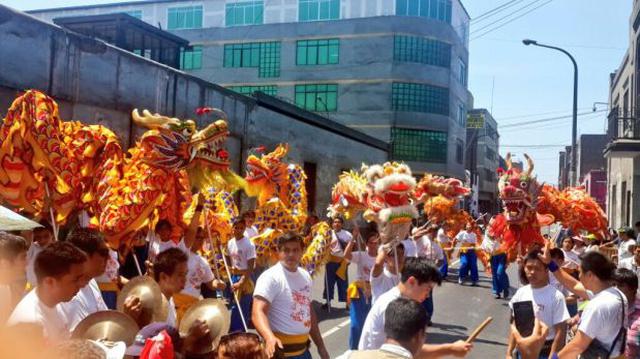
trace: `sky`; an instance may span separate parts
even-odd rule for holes
[[[472,20],[470,33],[469,88],[474,97],[474,108],[488,108],[498,122],[501,155],[511,152],[521,160],[524,152],[532,156],[539,180],[550,183],[558,183],[558,152],[571,143],[571,118],[573,91],[573,70],[570,60],[559,52],[532,46],[524,46],[520,40],[528,38],[547,44],[562,47],[573,54],[579,66],[579,86],[578,105],[579,113],[591,112],[594,102],[608,102],[609,74],[618,68],[628,47],[629,20],[632,4],[632,0],[537,0],[527,8],[510,16],[506,16],[535,0],[523,0],[497,15]],[[1,4],[21,10],[104,3],[122,2],[115,0],[0,0]],[[607,105],[598,105],[599,112],[586,114],[578,118],[578,135],[604,133]],[[507,2],[507,0],[462,0],[472,19]],[[569,117],[556,120],[527,125],[518,123],[564,116]],[[489,31],[540,5],[541,7],[493,31]]]

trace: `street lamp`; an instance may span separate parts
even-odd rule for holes
[[[557,47],[538,43],[537,41],[529,39],[523,39],[523,44],[527,46],[532,45],[551,49],[562,52],[569,57],[573,64],[574,68],[574,82],[573,105],[572,135],[570,179],[570,185],[575,186],[577,183],[577,173],[576,169],[577,155],[577,148],[576,144],[577,140],[577,107],[578,85],[578,67],[574,57],[564,49]]]

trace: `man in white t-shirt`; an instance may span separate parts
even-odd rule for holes
[[[448,264],[450,260],[452,251],[453,251],[452,246],[451,240],[446,233],[446,225],[441,225],[437,232],[436,240],[440,246],[443,250],[444,254],[444,262],[440,268],[441,275],[443,280],[447,279],[448,273]]]
[[[154,261],[153,266],[153,270],[154,278],[160,287],[162,293],[167,300],[168,304],[168,314],[166,323],[173,327],[177,327],[177,315],[176,308],[173,296],[184,289],[186,282],[188,270],[188,257],[181,249],[175,248],[169,248],[158,255]]]
[[[51,225],[44,220],[40,222],[41,227],[35,228],[33,231],[32,242],[27,253],[27,281],[33,288],[37,284],[37,280],[34,269],[34,263],[38,253],[46,246],[54,241]]]
[[[435,286],[442,283],[438,269],[428,264],[426,260],[419,258],[408,258],[403,268],[401,282],[396,286],[382,295],[373,305],[365,321],[359,345],[358,350],[377,350],[385,343],[385,311],[391,302],[400,297],[404,297],[420,303],[424,301]],[[465,356],[473,345],[460,340],[454,343],[434,345],[424,344],[419,352],[419,357],[440,357],[450,355],[461,357]]]
[[[300,261],[304,250],[303,238],[295,234],[289,233],[280,237],[277,242],[279,262],[264,272],[258,279],[254,293],[254,301],[252,311],[252,319],[257,331],[265,339],[265,348],[268,357],[273,357],[275,353],[280,353],[290,359],[307,359],[312,358],[308,349],[310,337],[316,345],[320,359],[329,359],[329,355],[325,347],[311,303],[312,280],[308,272],[300,267]]]
[[[620,237],[621,241],[618,250],[618,261],[620,262],[625,259],[633,257],[633,249],[636,245],[635,236],[633,229],[626,227],[619,229]]]
[[[199,193],[196,198],[196,205],[192,219],[183,237],[177,243],[172,237],[175,235],[173,226],[168,220],[164,219],[158,221],[153,232],[151,229],[147,234],[147,241],[149,244],[148,259],[151,263],[158,254],[170,248],[178,248],[182,250],[187,254],[189,250],[193,245],[203,208],[204,198],[203,194]]]
[[[370,273],[375,264],[378,248],[379,235],[374,224],[359,230],[359,234],[363,239],[365,247],[360,250],[354,251],[350,250],[355,246],[349,245],[345,253],[345,259],[349,261],[357,266],[356,277],[355,281],[350,284],[347,293],[350,315],[350,326],[349,347],[352,349],[357,349],[363,325],[371,306],[371,296]]]
[[[28,248],[27,241],[22,237],[10,234],[0,231],[0,325],[4,324],[14,308],[24,294],[26,274],[26,255]]]
[[[470,275],[473,286],[477,286],[479,278],[477,264],[477,257],[475,249],[477,245],[477,237],[473,230],[474,227],[472,223],[467,223],[464,230],[460,231],[456,236],[456,241],[460,248],[460,263],[458,284],[462,285],[466,279]]]
[[[535,317],[542,321],[549,329],[544,346],[542,350],[541,356],[548,357],[554,353],[558,353],[564,345],[566,338],[566,322],[570,317],[565,302],[564,295],[553,286],[549,284],[549,273],[546,265],[540,260],[539,255],[542,253],[538,250],[533,250],[524,257],[522,262],[523,270],[523,274],[521,271],[521,280],[528,285],[519,288],[510,301],[509,304],[513,314],[513,309],[514,303],[525,302],[532,302]],[[515,341],[512,336],[509,341],[506,357],[511,358],[515,345]]]
[[[389,244],[380,246],[378,249],[378,253],[370,275],[370,281],[372,297],[371,303],[374,304],[378,298],[386,292],[395,287],[400,281],[400,275],[405,261],[404,252],[404,247],[402,243],[398,243],[395,247]],[[397,262],[396,259],[396,253],[397,255]]]
[[[418,257],[426,259],[429,263],[437,268],[441,268],[444,262],[445,258],[444,252],[436,240],[438,227],[434,225],[429,227],[419,230],[414,233],[418,250]],[[434,311],[433,297],[434,293],[433,291],[421,305],[426,309],[428,321],[427,323],[430,327],[432,324],[431,320]]]
[[[88,258],[85,262],[85,271],[83,281],[83,286],[78,293],[71,301],[59,305],[65,315],[69,328],[72,332],[80,322],[89,315],[99,311],[108,310],[95,279],[104,273],[109,255],[109,250],[102,236],[96,229],[86,228],[75,228],[67,237],[66,241],[74,245],[85,253]]]
[[[59,304],[69,301],[76,295],[85,282],[84,275],[84,266],[87,259],[86,254],[73,245],[67,242],[54,242],[43,249],[38,255],[34,263],[34,270],[37,280],[37,286],[26,295],[18,304],[7,321],[7,326],[17,325],[22,323],[39,325],[43,330],[43,337],[50,342],[56,342],[67,339],[70,335],[70,329],[64,313]]]
[[[122,282],[119,275],[120,261],[119,263],[118,252],[110,248],[109,249],[109,255],[104,273],[96,278],[95,278],[105,303],[109,309],[116,310],[117,295],[119,289],[118,285]]]
[[[331,253],[329,260],[325,267],[325,287],[323,293],[323,297],[326,301],[322,308],[328,308],[329,304],[334,299],[334,289],[337,285],[338,298],[339,302],[346,302],[347,298],[348,278],[347,271],[344,272],[344,279],[337,274],[344,259],[344,252],[348,244],[352,241],[353,237],[351,233],[343,229],[344,220],[338,216],[332,220],[332,225],[330,249]]]
[[[501,297],[508,298],[510,289],[509,279],[506,271],[508,264],[507,256],[502,247],[502,239],[497,236],[493,236],[489,228],[484,231],[484,237],[481,246],[482,250],[490,255],[490,262],[492,278],[492,293],[496,299],[500,299]],[[490,222],[494,221],[493,217]]]
[[[634,252],[632,253],[634,253],[633,257],[627,258],[623,260],[618,263],[618,268],[624,268],[630,270],[636,274],[636,275],[640,276],[640,248],[639,246],[635,246],[634,248],[633,246]]]
[[[254,244],[244,234],[246,228],[245,221],[238,219],[233,223],[234,238],[230,239],[227,245],[228,254],[230,258],[231,274],[231,285],[229,289],[228,295],[232,310],[230,332],[245,330],[242,320],[243,316],[245,321],[249,325],[252,297],[254,286],[252,275],[255,269],[256,257],[256,252]],[[233,297],[234,293],[240,303],[240,308]]]
[[[258,228],[254,225],[255,219],[255,211],[251,210],[246,212],[241,216],[245,223],[246,227],[245,231],[244,232],[244,236],[250,239],[251,240],[255,237],[259,235],[259,233]]]
[[[415,239],[411,236],[401,241],[404,247],[405,254],[405,258],[416,257],[418,257],[418,246]]]
[[[580,266],[580,282],[563,270],[559,270],[558,266],[551,262],[549,245],[547,244],[543,261],[549,265],[549,269],[563,286],[584,300],[589,300],[581,316],[577,333],[558,354],[559,358],[576,358],[580,355],[595,350],[599,346],[604,357],[614,358],[623,353],[624,329],[627,325],[628,305],[625,295],[619,290],[611,286],[614,277],[615,265],[604,255],[598,252],[587,252],[582,258]]]

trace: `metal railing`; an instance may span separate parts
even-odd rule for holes
[[[611,110],[608,116],[608,124],[607,133],[608,143],[619,139],[636,139],[640,140],[640,120],[636,115],[633,110],[630,109],[624,110],[617,107]]]

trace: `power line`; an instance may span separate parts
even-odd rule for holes
[[[505,120],[519,119],[524,118],[536,117],[538,116],[556,114],[565,113],[569,113],[573,110],[555,110],[557,111],[552,111],[539,113],[531,114],[517,115],[506,117],[501,117],[496,119],[496,120],[501,122]],[[584,108],[579,108],[579,110],[586,110],[591,108],[593,107],[582,107]]]
[[[500,129],[508,128],[513,127],[517,127],[525,125],[541,123],[570,118],[574,115],[566,115],[564,116],[559,116],[547,118],[528,121],[500,126]],[[593,111],[578,113],[577,116],[593,115],[598,113],[607,112],[607,110],[600,110],[596,111]]]
[[[536,10],[552,2],[554,0],[550,0],[538,6],[516,17],[511,19],[508,21],[481,34],[469,40],[471,41],[482,37],[509,24],[514,21],[519,19]]]
[[[532,0],[532,1],[519,8],[496,20],[478,29],[474,29],[471,33],[472,34],[480,32],[485,29],[490,27],[497,23],[510,17],[538,3],[544,0]]]
[[[501,12],[518,3],[523,1],[525,0],[511,0],[490,10],[485,12],[478,16],[471,19],[470,21],[479,21],[485,18],[492,16],[492,14]]]

